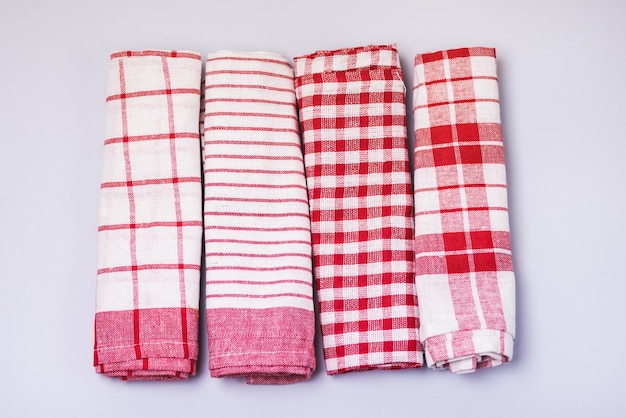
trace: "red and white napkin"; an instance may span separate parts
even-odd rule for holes
[[[421,326],[420,332],[428,366],[439,369],[447,368],[456,373],[470,372],[479,368],[495,366],[511,360],[515,325],[515,306],[514,277],[510,247],[505,168],[500,120],[495,50],[490,48],[465,48],[417,55],[415,59],[414,114],[415,130],[415,217],[416,284],[420,304]]]
[[[369,46],[335,51],[321,51],[305,56],[295,58],[296,88],[305,150],[305,163],[310,203],[314,261],[327,374],[369,369],[419,367],[423,358],[418,334],[419,320],[414,284],[413,206],[407,145],[405,105],[405,88],[395,46]]]
[[[199,288],[202,236],[202,200],[201,165],[198,120],[200,101],[201,57],[196,53],[168,51],[126,51],[112,54],[109,66],[106,106],[106,134],[100,204],[98,237],[99,245],[95,331],[94,364],[98,373],[127,380],[158,379],[184,379],[195,373],[197,354]]]
[[[295,103],[293,71],[288,61],[273,53],[219,52],[208,56],[205,77],[204,159],[206,267],[206,312],[209,348],[209,365],[212,377],[243,376],[251,384],[286,384],[308,379],[315,368],[314,341],[315,328],[313,302],[310,222],[302,154]]]

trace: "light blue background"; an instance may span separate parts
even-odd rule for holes
[[[626,335],[626,255],[625,142],[626,3],[618,1],[427,1],[419,0],[219,1],[5,1],[0,2],[0,413],[1,417],[143,417],[178,416],[229,417],[522,417],[529,416],[608,417],[625,415]],[[97,210],[102,159],[106,71],[109,54],[115,50],[151,48],[196,50],[204,55],[219,49],[268,50],[290,58],[322,49],[397,42],[408,87],[412,86],[412,63],[415,53],[478,45],[497,48],[514,257],[517,276],[518,330],[513,363],[462,377],[430,370],[374,371],[330,377],[325,374],[318,340],[318,370],[309,382],[283,387],[246,386],[242,380],[217,380],[207,374],[206,332],[201,333],[202,355],[197,376],[186,382],[122,382],[96,375],[91,367],[95,286]]]

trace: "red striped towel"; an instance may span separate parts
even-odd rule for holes
[[[206,66],[205,87],[205,130],[204,143],[207,328],[209,341],[209,365],[212,376],[245,376],[249,384],[284,384],[308,379],[315,368],[314,344],[314,317],[312,293],[311,238],[306,186],[295,105],[293,70],[285,58],[269,53],[222,52],[209,55]]]
[[[435,368],[447,368],[456,373],[470,372],[479,368],[495,366],[511,360],[513,352],[515,301],[513,272],[510,247],[505,169],[500,121],[495,50],[488,48],[465,48],[418,55],[415,59],[414,111],[415,127],[416,280],[422,322],[420,331],[428,365]]]
[[[106,106],[106,132],[98,234],[99,244],[94,360],[97,372],[123,379],[184,379],[194,374],[198,352],[197,333],[202,232],[200,151],[198,120],[200,101],[201,57],[195,53],[154,51],[129,51],[112,54],[110,62]]]
[[[417,303],[414,286],[413,245],[413,207],[407,146],[405,106],[405,88],[395,46],[370,46],[336,51],[320,51],[310,55],[295,58],[296,86],[305,151],[305,162],[312,221],[313,251],[327,374],[366,369],[420,367],[422,362]]]

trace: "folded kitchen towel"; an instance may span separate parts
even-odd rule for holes
[[[213,377],[242,376],[251,384],[284,384],[307,380],[315,368],[314,342],[315,326],[312,279],[311,237],[306,185],[295,103],[293,70],[288,61],[276,54],[260,52],[220,52],[209,55],[206,63],[205,86],[204,154],[206,280],[206,311],[209,351],[209,368]]]
[[[439,369],[447,368],[456,373],[470,372],[480,368],[495,366],[511,360],[515,325],[514,277],[510,247],[505,170],[500,120],[495,50],[490,48],[464,48],[417,55],[415,59],[414,98],[415,145],[415,220],[416,282],[420,307],[421,327],[420,332],[428,366]]]
[[[98,373],[127,380],[158,379],[184,379],[195,373],[197,354],[199,288],[202,239],[202,193],[199,124],[201,57],[196,53],[169,51],[126,51],[112,54],[109,65],[106,107],[106,139],[104,143],[103,181],[101,186],[98,236],[99,246],[95,324],[94,364]]]
[[[395,46],[368,46],[334,51],[322,51],[295,58],[296,87],[305,152],[305,163],[310,205],[314,261],[327,374],[372,369],[420,367],[423,357],[418,333],[419,321],[414,283],[413,220],[413,199],[410,180],[406,129],[405,88]]]

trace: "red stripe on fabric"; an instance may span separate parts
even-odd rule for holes
[[[238,253],[215,252],[211,252],[206,254],[207,257],[234,257],[257,258],[271,258],[294,257],[299,257],[304,258],[311,259],[311,254],[295,253],[280,253],[272,254]]]
[[[467,48],[462,48],[452,49],[440,51],[436,53],[426,54],[421,55],[440,56],[439,60],[443,59],[444,57],[449,59],[460,58],[464,58],[484,56],[489,57],[495,58],[495,48],[483,47],[471,47]],[[436,61],[436,59],[432,59],[432,61]]]
[[[205,147],[207,145],[238,145],[265,146],[288,147],[294,147],[300,149],[300,143],[286,142],[263,141],[245,140],[204,140]],[[256,157],[256,155],[252,155],[251,157]]]
[[[247,117],[259,117],[276,118],[298,120],[296,116],[294,115],[281,114],[269,113],[245,112],[229,112],[223,111],[221,112],[211,112],[205,113],[205,116],[213,117],[218,116],[224,116]]]
[[[288,160],[297,161],[302,161],[302,156],[289,156],[259,155],[249,155],[227,154],[205,154],[205,160],[210,159],[232,159],[249,160],[253,158],[255,160],[285,161],[290,161]]]
[[[205,183],[205,187],[230,187],[253,188],[281,189],[294,188],[307,190],[306,186],[298,184],[276,185],[267,184],[245,183],[236,183],[216,182],[211,183]]]
[[[133,228],[129,233],[130,260],[131,264],[130,268],[133,286],[133,306],[134,310],[133,325],[135,353],[137,359],[141,358],[138,309],[139,308],[138,289],[138,273],[135,267],[137,263],[136,244],[136,233]],[[127,182],[132,180],[132,173],[130,161],[130,151],[127,139],[128,135],[128,124],[126,100],[125,98],[121,100],[120,106],[122,121],[123,147],[125,167],[125,171]],[[129,204],[129,216],[130,224],[136,223],[136,209],[133,189],[132,186],[127,188]],[[125,97],[126,90],[124,66],[124,60],[119,60],[120,93]],[[98,274],[101,274],[99,269]]]
[[[140,331],[139,314],[139,310],[136,306],[133,312],[133,326],[134,346],[136,359],[142,358],[140,347]]]
[[[457,49],[453,49],[447,50],[444,52],[445,58],[449,59],[460,58],[465,58],[470,56],[470,52],[469,48],[459,48]]]
[[[416,64],[421,63],[425,63],[439,61],[443,60],[444,58],[443,52],[439,51],[438,52],[428,53],[422,54],[417,56],[416,59]],[[418,59],[420,59],[419,63]]]
[[[205,132],[214,131],[243,131],[264,132],[287,133],[294,133],[299,135],[299,130],[291,128],[281,128],[263,127],[241,126],[212,126],[208,127],[205,127]]]
[[[238,231],[261,232],[293,232],[297,231],[306,232],[310,232],[310,228],[300,227],[291,227],[275,228],[253,227],[227,226],[220,226],[216,225],[210,226],[205,226],[205,231],[210,229],[215,230],[227,230]]]
[[[284,293],[268,294],[264,295],[244,294],[210,294],[206,295],[206,299],[213,298],[230,298],[237,297],[246,298],[265,299],[281,297],[295,297],[310,300],[314,299],[310,296],[297,293],[286,292]]]
[[[472,286],[467,274],[454,274],[449,276],[448,281],[453,307],[459,330],[465,330],[480,329],[480,322],[476,306],[476,302],[473,296]]]
[[[205,201],[235,202],[245,202],[268,203],[302,203],[308,205],[308,200],[302,199],[273,199],[251,198],[246,198],[224,197],[206,197]]]
[[[489,80],[498,81],[498,78],[494,76],[468,76],[466,77],[454,77],[447,79],[443,79],[429,80],[424,82],[418,83],[413,87],[413,90],[416,90],[421,87],[436,84],[451,82],[463,81],[480,80]]]
[[[199,54],[187,52],[171,51],[147,50],[141,50],[139,51],[122,51],[111,54],[110,58],[112,59],[117,58],[139,56],[171,57],[186,58],[201,60],[202,58]]]
[[[436,191],[457,189],[466,188],[502,188],[506,189],[507,188],[506,184],[484,183],[470,183],[466,184],[454,184],[443,186],[439,186],[423,188],[416,188],[414,192],[421,192]]]
[[[476,276],[476,284],[479,301],[487,329],[502,330],[506,330],[506,325],[504,317],[504,313],[500,291],[496,272],[484,272]]]
[[[292,279],[286,279],[284,280],[263,281],[237,280],[207,280],[207,283],[214,284],[232,284],[255,285],[264,285],[287,284],[302,284],[312,286],[312,283],[308,281]]]
[[[123,182],[110,182],[102,183],[101,188],[122,187],[131,187],[138,186],[153,185],[174,184],[176,190],[179,187],[175,186],[179,183],[187,183],[191,182],[193,183],[197,183],[201,182],[201,177],[183,177],[179,178],[175,177],[176,173],[174,173],[174,178],[151,179],[145,180],[135,180]],[[171,146],[175,146],[173,142]]]
[[[94,321],[94,360],[93,365],[97,367],[100,363],[98,355],[99,348],[98,343],[98,330],[97,323],[98,322]]]
[[[132,271],[134,276],[136,276],[136,271],[153,270],[167,270],[184,269],[199,270],[201,265],[191,264],[141,264],[143,265],[121,266],[106,268],[99,269],[97,273],[101,274]]]
[[[187,322],[187,313],[186,304],[181,306],[180,310],[181,324],[181,332],[183,336],[183,358],[190,358],[189,341],[189,332]]]
[[[466,243],[462,243],[463,247],[457,250],[452,250],[447,248],[441,247],[431,249],[427,250],[420,250],[415,254],[416,259],[435,259],[433,260],[441,259],[442,256],[447,255],[453,255],[451,256],[459,255],[466,256],[477,255],[475,254],[494,257],[494,248],[481,249],[469,248],[465,248]],[[483,269],[478,271],[484,271]]]
[[[482,99],[469,99],[457,100],[442,102],[429,103],[424,105],[418,105],[413,107],[413,111],[420,109],[427,108],[431,108],[435,107],[452,105],[468,103],[484,103],[482,102],[500,103],[498,99],[491,99],[486,98]]]
[[[206,271],[232,270],[237,271],[274,271],[297,270],[304,271],[312,273],[312,269],[310,268],[298,266],[291,266],[269,267],[256,267],[234,266],[207,266]]]
[[[170,222],[151,222],[147,223],[127,224],[119,224],[101,225],[98,227],[98,231],[118,230],[129,229],[141,229],[157,227],[174,227],[178,226],[182,227],[201,226],[204,224],[200,221],[187,221],[177,222],[174,221]]]
[[[471,329],[463,332],[453,332],[451,335],[452,356],[450,356],[450,359],[456,358],[460,358],[466,356],[470,353],[476,353],[473,341],[473,333]],[[476,358],[472,358],[472,369],[476,369]]]
[[[255,61],[267,63],[271,63],[278,64],[286,66],[291,69],[290,64],[284,61],[267,58],[267,59],[263,58],[253,57],[214,57],[206,59],[207,62],[224,60],[229,61]]]
[[[238,244],[261,245],[273,245],[292,244],[296,244],[311,245],[310,241],[302,240],[255,240],[233,239],[207,239],[204,243],[233,243]]]
[[[240,212],[219,212],[212,211],[208,212],[204,212],[204,216],[216,216],[239,217],[248,217],[273,218],[296,217],[302,217],[309,218],[308,213],[299,213],[289,212],[277,214],[269,213],[262,213]]]
[[[205,104],[226,102],[229,103],[255,103],[262,104],[279,105],[283,105],[292,107],[296,107],[295,102],[292,102],[262,99],[248,98],[236,98],[220,97],[218,98],[209,98],[204,101]]]
[[[299,175],[304,176],[304,172],[297,170],[274,170],[256,169],[234,168],[220,168],[216,169],[205,169],[204,172],[205,174],[212,173],[229,173],[252,174],[259,174],[282,175]]]
[[[200,95],[200,90],[193,88],[177,88],[175,89],[153,90],[148,90],[133,92],[124,92],[119,94],[108,96],[106,99],[107,102],[117,100],[121,100],[131,98],[143,97],[163,95],[180,94],[195,94]]]
[[[171,133],[165,134],[155,134],[141,135],[122,137],[113,137],[108,139],[104,141],[104,145],[108,145],[125,141],[128,142],[146,141],[153,140],[159,140],[190,139],[199,139],[200,135],[198,132],[175,132],[173,138]]]
[[[437,210],[423,211],[416,212],[415,214],[418,215],[439,214],[442,213],[450,213],[468,211],[468,212],[473,211],[502,211],[507,212],[509,208],[503,207],[465,207],[463,208],[454,208]]]
[[[221,74],[244,75],[258,75],[272,77],[281,78],[291,80],[293,80],[293,76],[282,74],[270,72],[262,71],[251,70],[229,69],[224,70],[217,70],[209,71],[205,72],[205,76],[217,75]]]
[[[172,170],[172,182],[174,194],[175,208],[175,213],[177,225],[177,247],[178,263],[180,267],[184,262],[183,238],[182,227],[178,225],[182,222],[182,211],[181,207],[176,148],[175,141],[170,141],[170,155]],[[184,357],[189,358],[189,352],[186,314],[185,307],[187,307],[184,269],[179,268],[179,283],[181,314],[181,333],[184,350]],[[168,62],[166,57],[162,57],[162,64],[167,96],[168,127],[170,135],[176,132],[175,125],[175,120],[172,94],[175,94],[172,88]],[[197,182],[201,182],[201,178],[198,178]],[[198,89],[198,95],[201,93]]]
[[[293,94],[293,89],[273,87],[264,85],[258,85],[236,84],[211,84],[204,86],[206,90],[218,88],[224,88],[228,89],[233,88],[254,89],[274,91],[289,93]]]

